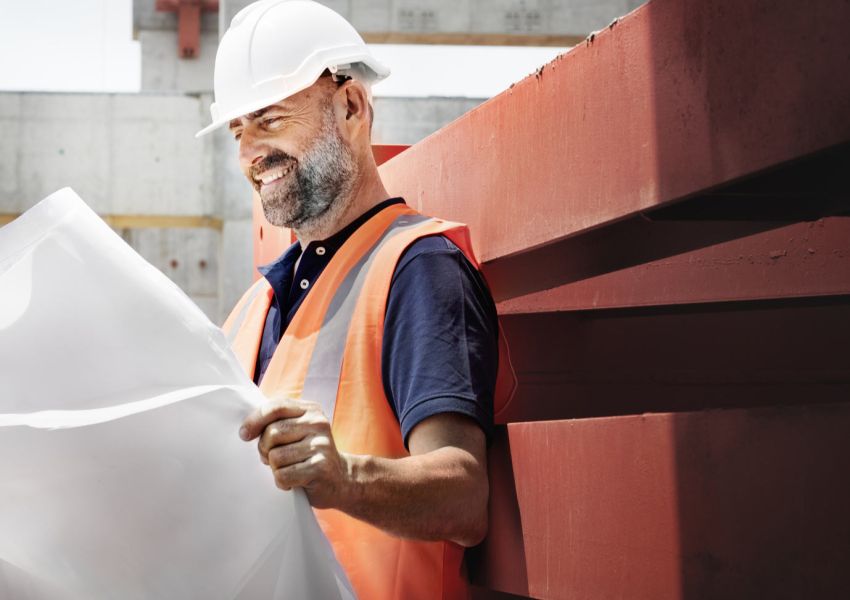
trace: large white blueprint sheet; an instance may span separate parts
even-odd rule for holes
[[[264,399],[241,370],[221,331],[167,278],[141,258],[68,188],[58,191],[0,231],[0,599],[118,598],[209,599],[349,599],[354,595],[302,492],[278,491],[268,468],[259,461],[255,445],[242,442],[236,433],[243,418]]]

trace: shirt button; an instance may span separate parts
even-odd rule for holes
[[[300,282],[300,287],[303,289],[307,289],[309,286],[309,281],[306,279],[302,279]]]
[[[320,246],[316,248],[316,254],[320,256],[324,255],[326,253],[326,249],[324,247]]]

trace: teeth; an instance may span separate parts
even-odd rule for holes
[[[285,169],[275,169],[262,174],[259,178],[263,185],[267,185],[279,179],[288,174],[292,167],[289,167]]]

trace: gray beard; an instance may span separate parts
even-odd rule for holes
[[[325,111],[321,130],[311,147],[307,150],[292,172],[281,186],[273,192],[260,195],[265,216],[272,225],[291,228],[302,234],[322,230],[334,222],[351,202],[351,193],[357,177],[357,164],[350,149],[341,137],[334,121],[332,108],[329,102]]]

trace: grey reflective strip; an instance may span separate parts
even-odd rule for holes
[[[373,246],[353,267],[337,290],[329,305],[320,330],[306,376],[302,395],[303,399],[318,403],[329,420],[333,418],[348,330],[355,307],[368,273],[375,258],[383,246],[394,236],[432,219],[421,215],[401,215],[393,222]]]
[[[260,290],[265,286],[257,282],[246,301],[243,305],[235,319],[231,328],[227,335],[227,339],[228,345],[232,345],[248,313],[249,308],[253,303]]]

